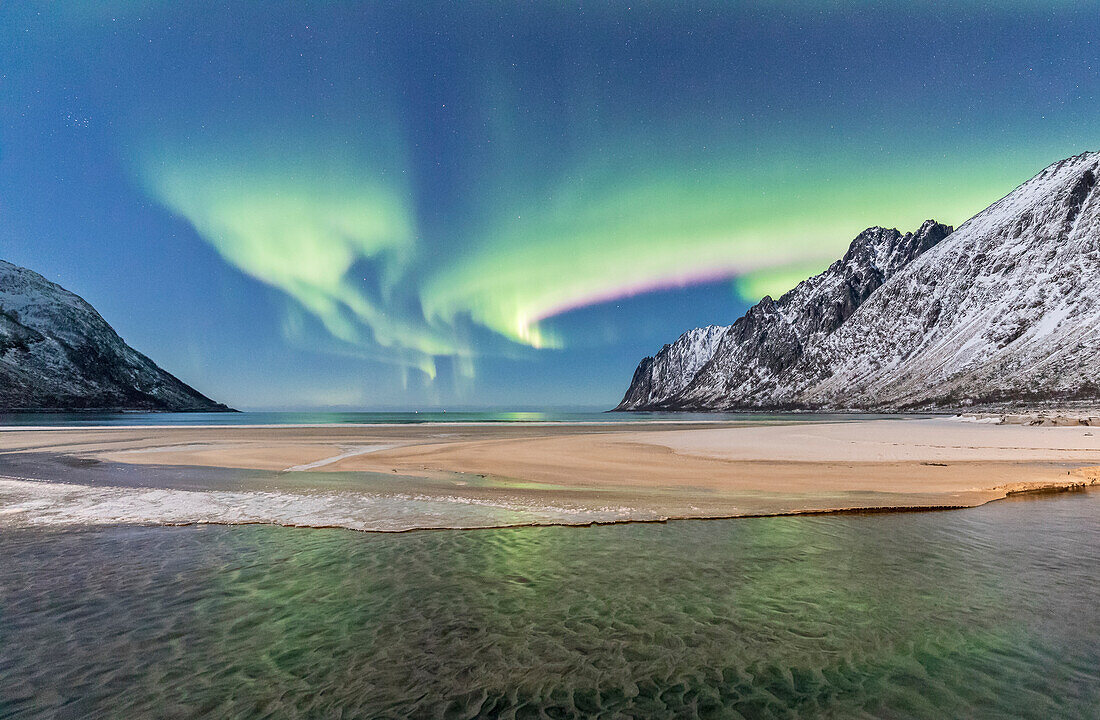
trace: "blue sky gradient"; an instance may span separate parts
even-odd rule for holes
[[[212,397],[241,408],[607,407],[617,402],[638,360],[691,326],[731,322],[764,292],[781,293],[798,277],[826,266],[867,225],[913,229],[926,217],[957,225],[1054,160],[1100,146],[1100,49],[1095,37],[1098,3],[635,3],[197,2],[4,3],[0,18],[0,257],[30,267],[88,299],[131,344]]]

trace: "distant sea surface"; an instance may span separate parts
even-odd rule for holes
[[[0,426],[47,426],[206,425],[231,426],[254,425],[395,424],[452,423],[519,423],[698,422],[721,422],[728,421],[757,423],[801,421],[840,421],[892,416],[884,415],[801,413],[787,414],[745,413],[603,412],[594,411],[517,411],[335,412],[250,412],[228,413],[113,413],[91,412],[67,413],[0,413]]]
[[[893,515],[770,518],[571,528],[547,527],[378,534],[265,526],[26,528],[0,531],[0,717],[239,718],[1097,718],[1100,691],[1100,493],[1071,493],[1036,499],[1002,501],[971,510]]]

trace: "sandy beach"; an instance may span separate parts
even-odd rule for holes
[[[577,523],[886,509],[969,507],[1017,493],[1086,487],[1100,482],[1100,434],[1090,427],[1037,427],[964,422],[954,419],[878,419],[843,422],[735,423],[452,424],[321,426],[221,426],[4,429],[0,434],[0,473],[9,482],[59,479],[76,487],[90,481],[100,493],[115,485],[136,485],[184,493],[205,490],[280,493],[279,513],[268,520],[284,524],[334,524],[372,530],[371,519],[327,521],[325,513],[356,505],[355,492],[435,503],[432,522],[419,526],[413,519],[399,529],[555,522]],[[124,517],[186,523],[193,494],[168,500],[176,511],[129,509]],[[448,506],[503,508],[492,520],[464,519],[448,524]],[[315,501],[322,492],[344,493],[327,499],[323,509],[295,514],[295,496]],[[253,505],[254,497],[218,498],[219,513]],[[264,507],[257,506],[241,516],[243,522],[267,522]],[[48,464],[34,466],[35,457],[68,464],[60,479]],[[193,510],[195,522],[220,521],[216,512]],[[32,488],[13,486],[18,497],[33,495]],[[92,481],[84,478],[92,466],[100,466]]]

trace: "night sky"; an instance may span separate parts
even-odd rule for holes
[[[1083,2],[715,2],[709,3],[427,2],[15,2],[0,5],[0,257],[40,272],[90,301],[129,343],[202,392],[239,408],[381,408],[611,406],[619,399],[638,360],[693,326],[731,322],[764,294],[778,295],[838,258],[856,233],[871,224],[913,230],[927,217],[957,225],[1055,160],[1100,146],[1100,4]]]

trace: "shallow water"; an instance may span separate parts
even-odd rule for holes
[[[552,527],[382,535],[260,526],[0,531],[0,717],[606,717],[972,717],[1095,718],[1100,697],[1100,492],[1000,502],[971,510],[893,515],[749,519],[579,528]]]

